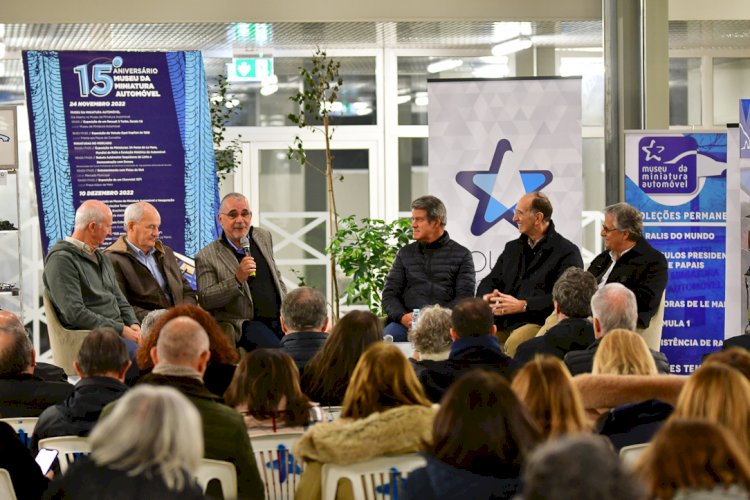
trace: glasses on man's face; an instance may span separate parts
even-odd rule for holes
[[[224,215],[228,217],[233,220],[236,219],[241,216],[242,217],[247,219],[251,217],[252,216],[252,212],[248,210],[244,210],[240,212],[236,210],[231,210],[230,212],[224,213],[220,212],[221,215]]]
[[[622,231],[616,228],[609,228],[605,225],[602,225],[602,233],[605,235],[609,234],[611,232],[618,231]]]

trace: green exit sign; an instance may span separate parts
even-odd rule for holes
[[[269,78],[274,75],[273,58],[260,58],[234,58],[232,63],[228,66],[228,79],[231,81],[261,81]]]

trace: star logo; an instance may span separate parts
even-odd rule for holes
[[[665,150],[665,146],[656,146],[655,143],[656,141],[652,139],[649,145],[641,148],[644,153],[646,154],[645,161],[650,161],[654,159],[659,162],[662,161],[660,154]],[[655,149],[658,154],[653,153]]]
[[[511,205],[507,205],[492,195],[500,173],[500,169],[505,153],[512,151],[512,147],[508,139],[501,139],[498,143],[488,171],[461,171],[456,174],[456,182],[479,200],[471,227],[472,234],[479,236],[486,232],[501,220],[505,220],[514,226],[513,215],[517,200]],[[517,170],[525,193],[538,191],[549,185],[552,180],[552,173],[547,170]],[[505,176],[501,181],[509,181],[511,176]],[[502,173],[510,172],[511,168],[505,168]]]

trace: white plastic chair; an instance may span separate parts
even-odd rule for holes
[[[61,436],[59,437],[53,437],[40,440],[38,444],[39,449],[46,448],[56,450],[59,452],[57,459],[62,473],[65,473],[69,465],[73,463],[82,456],[90,454],[91,450],[89,442],[87,437],[73,436]]]
[[[322,468],[322,500],[335,500],[338,482],[342,479],[347,479],[351,482],[354,500],[386,499],[399,498],[397,491],[401,489],[400,479],[404,478],[412,471],[425,465],[426,461],[423,457],[417,454],[408,454],[377,457],[368,461],[348,465],[324,464]]]
[[[31,443],[31,437],[39,417],[17,417],[15,418],[1,418],[0,421],[4,422],[10,425],[19,436],[20,439],[25,446],[29,447]]]
[[[9,472],[6,469],[0,468],[0,498],[7,500],[17,500],[15,492]]]
[[[208,485],[211,480],[216,479],[220,482],[224,500],[233,500],[238,498],[238,489],[237,474],[235,466],[231,462],[203,458],[196,473],[197,482],[202,486],[204,494],[206,492]]]
[[[265,497],[269,500],[292,500],[303,469],[303,463],[293,456],[292,451],[294,445],[303,433],[296,432],[294,433],[278,433],[250,437],[251,443],[259,473],[265,487]]]
[[[342,406],[324,406],[320,408],[322,408],[323,414],[323,422],[331,422],[339,418],[342,410]]]
[[[642,454],[650,443],[642,443],[640,444],[630,445],[622,448],[619,453],[620,460],[625,467],[631,469],[634,465],[637,460]]]

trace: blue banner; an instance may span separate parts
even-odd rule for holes
[[[740,118],[739,122],[740,128],[740,158],[750,158],[750,99],[740,99]]]

